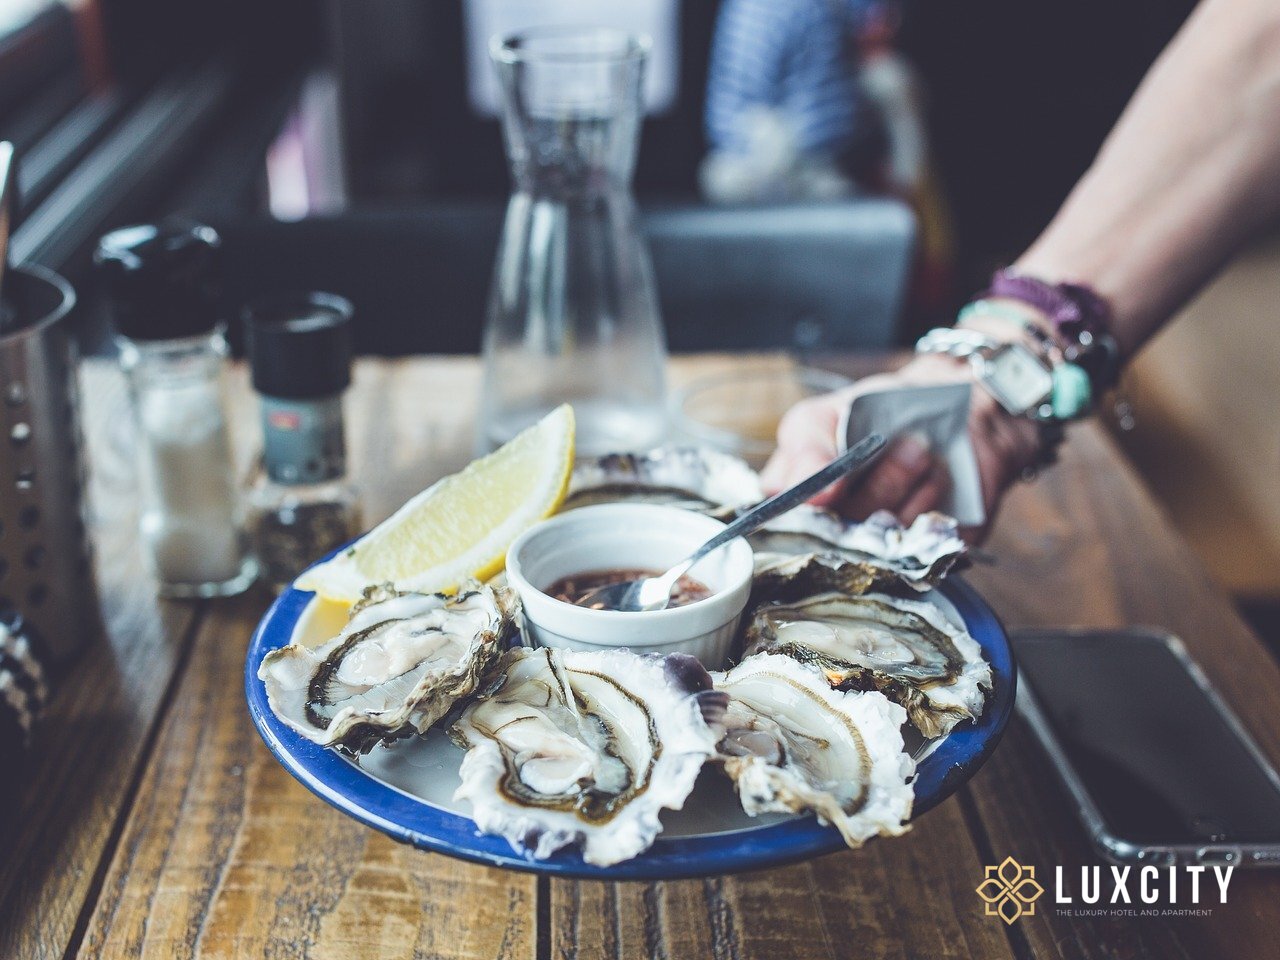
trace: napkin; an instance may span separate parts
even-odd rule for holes
[[[968,416],[971,388],[968,382],[923,386],[879,386],[879,378],[868,378],[862,391],[857,390],[838,427],[837,438],[842,451],[875,431],[890,439],[913,434],[925,440],[930,448],[947,466],[952,481],[949,492],[939,509],[951,515],[963,526],[979,526],[986,520],[977,464],[968,429]]]

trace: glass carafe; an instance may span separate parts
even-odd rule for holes
[[[575,406],[579,454],[647,449],[665,437],[665,345],[647,248],[640,232],[630,188],[641,116],[642,80],[647,43],[612,29],[560,29],[535,30],[494,42],[492,52],[503,90],[503,129],[515,190],[509,203],[497,257],[484,342],[484,382],[478,440],[481,448],[491,450],[562,402]]]

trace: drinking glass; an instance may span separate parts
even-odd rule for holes
[[[749,365],[744,361],[740,369],[717,373],[695,379],[675,393],[672,403],[675,436],[678,442],[705,446],[741,457],[756,469],[761,468],[775,449],[778,424],[788,409],[802,399],[842,388],[852,382],[846,377],[819,369],[795,366],[760,368]]]
[[[630,188],[641,116],[641,90],[647,42],[619,31],[590,28],[546,28],[495,40],[491,48],[503,95],[503,131],[514,185],[497,256],[484,341],[484,380],[477,446],[491,450],[562,402],[572,403],[576,414],[578,452],[587,455],[645,449],[660,443],[665,437],[665,345],[647,248],[640,232]]]

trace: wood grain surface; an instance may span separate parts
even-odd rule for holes
[[[62,683],[34,737],[30,760],[23,769],[4,771],[0,778],[8,813],[0,827],[0,958],[30,960],[64,957],[79,934],[99,880],[99,872],[125,814],[171,683],[186,653],[198,606],[159,603],[136,546],[136,488],[134,451],[123,382],[114,371],[92,364],[83,370],[82,395],[93,399],[83,409],[91,472],[89,524],[96,551],[96,569],[107,636],[93,642]]]
[[[156,605],[136,552],[127,432],[118,426],[121,386],[112,371],[92,364],[86,372],[99,520],[96,530],[109,634],[64,683],[39,738],[39,757],[17,789],[19,814],[0,833],[0,958],[184,958],[188,957],[425,958],[846,958],[1231,957],[1268,954],[1280,919],[1280,875],[1237,873],[1228,902],[1210,920],[1080,920],[1057,915],[1049,903],[1010,927],[983,914],[974,888],[1006,854],[1041,867],[1098,863],[1029,731],[1016,720],[996,754],[968,787],[917,822],[906,836],[782,869],[701,880],[640,884],[546,880],[462,863],[403,847],[341,815],[292,780],[257,740],[243,703],[242,670],[247,639],[270,598],[260,592],[203,606]],[[1280,757],[1280,671],[1236,617],[1099,429],[1077,427],[1061,463],[1037,484],[1015,490],[988,547],[996,562],[969,575],[1011,626],[1157,624],[1179,633],[1273,759]],[[478,367],[472,358],[361,361],[346,402],[353,463],[372,524],[439,475],[455,470],[471,457]],[[790,362],[780,357],[674,359],[673,382],[729,368],[766,372]],[[242,371],[235,372],[233,398],[242,457],[254,449],[257,414]]]
[[[836,957],[953,958],[1012,956],[1002,928],[976,911],[973,889],[982,877],[982,866],[956,801],[950,801],[920,820],[905,836],[888,843],[873,842],[858,851],[841,852],[790,867],[708,879],[638,884],[554,880],[551,884],[551,956],[568,960],[622,960],[634,957],[679,958],[782,958],[805,960]]]
[[[262,594],[251,594],[215,608],[200,627],[191,659],[112,863],[79,954],[80,958],[275,957],[337,960],[390,957],[530,957],[534,933],[534,878],[420,852],[364,827],[308,793],[275,761],[252,729],[243,701],[243,673],[246,644],[267,600]]]
[[[1280,763],[1280,670],[1259,641],[1245,627],[1186,547],[1099,430],[1081,428],[1071,444],[1071,454],[1043,483],[1017,491],[991,545],[999,566],[975,572],[971,578],[1011,627],[1051,625],[1106,626],[1147,623],[1179,636],[1273,762]],[[1211,922],[1204,917],[1065,919],[1049,907],[1019,925],[1040,953],[1056,949],[1075,956],[1112,958],[1123,944],[1129,956],[1244,957],[1273,953],[1280,926],[1280,871],[1237,871],[1225,906],[1214,903]],[[1043,864],[1063,864],[1077,878],[1082,863],[1098,863],[1046,759],[1023,722],[1017,719],[996,754],[971,785],[996,858],[1009,854]],[[1105,475],[1105,489],[1096,480]]]

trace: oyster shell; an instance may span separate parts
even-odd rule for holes
[[[684,447],[665,447],[641,454],[620,453],[580,460],[575,466],[563,510],[601,503],[635,501],[670,505],[717,515],[731,514],[741,507],[759,501],[763,495],[757,475],[744,461],[730,455],[702,448]]]
[[[937,584],[964,555],[967,547],[958,534],[956,520],[940,513],[924,513],[906,528],[888,511],[879,511],[861,523],[850,522],[828,512],[805,505],[791,511],[747,537],[756,555],[755,591],[758,598],[783,599],[830,590],[856,594],[900,583],[922,592]]]
[[[695,659],[686,655],[640,656],[625,650],[583,651],[519,648],[503,656],[501,685],[465,709],[450,735],[467,752],[460,767],[461,783],[454,797],[470,801],[474,821],[482,831],[502,835],[522,854],[540,860],[572,842],[581,842],[585,861],[603,866],[630,859],[649,847],[661,829],[660,810],[681,808],[705,760],[712,755],[720,733],[714,724],[728,699],[712,690],[710,677]]]
[[[308,739],[324,746],[340,746],[352,752],[365,752],[376,743],[426,731],[463,698],[477,690],[516,630],[514,593],[503,588],[467,586],[456,595],[398,593],[388,586],[371,587],[354,607],[348,624],[336,637],[314,648],[292,644],[266,654],[257,673],[264,683],[270,706],[280,720]]]
[[[789,604],[766,604],[757,610],[747,631],[747,655],[765,652],[785,654],[820,671],[832,687],[842,690],[880,690],[890,699],[904,706],[913,725],[927,738],[946,734],[956,723],[979,716],[985,704],[985,691],[991,688],[991,671],[976,642],[932,603],[872,593],[860,596],[826,593]]]
[[[822,822],[836,826],[849,847],[857,847],[874,835],[901,835],[906,829],[915,793],[908,782],[914,773],[914,763],[905,750],[901,727],[906,721],[906,711],[879,692],[843,692],[830,688],[821,675],[786,656],[760,654],[747,658],[726,673],[712,675],[717,689],[730,695],[722,723],[726,732],[717,749],[726,774],[733,780],[745,811],[752,816],[768,812],[814,812]]]

